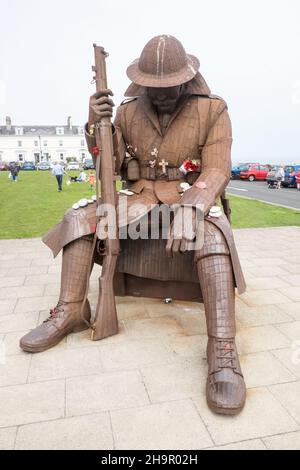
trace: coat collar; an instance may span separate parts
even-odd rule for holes
[[[142,86],[136,84],[132,82],[125,92],[125,96],[130,97],[140,97],[143,111],[146,116],[150,121],[156,129],[158,133],[162,136],[162,133],[158,117],[149,100],[146,94],[146,88]],[[191,81],[187,83],[187,87],[186,92],[171,118],[168,127],[170,126],[173,121],[180,112],[186,102],[187,98],[191,95],[202,95],[209,96],[211,92],[205,80],[199,72],[195,76]]]
[[[156,129],[159,134],[162,135],[161,129],[157,114],[151,105],[151,104],[148,98],[145,94],[142,94],[140,100],[141,98],[141,107],[144,113]]]

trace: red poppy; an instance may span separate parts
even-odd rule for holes
[[[198,165],[194,163],[190,160],[186,160],[184,163],[184,167],[186,171],[196,171],[198,169]]]
[[[100,150],[99,147],[95,146],[92,148],[92,153],[94,156],[98,156],[100,154]]]

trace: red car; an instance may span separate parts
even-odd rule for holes
[[[1,161],[0,162],[0,171],[4,171],[8,170],[8,166],[5,162]]]
[[[252,181],[257,180],[265,180],[267,179],[267,175],[269,171],[269,167],[265,165],[255,164],[249,164],[248,169],[240,172],[240,178],[243,179],[247,179],[252,182]]]

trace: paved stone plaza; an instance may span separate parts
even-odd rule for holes
[[[160,300],[126,298],[117,298],[120,332],[116,336],[97,342],[89,341],[89,331],[71,335],[52,350],[33,355],[22,352],[18,346],[19,337],[48,317],[50,307],[54,307],[58,298],[61,256],[53,260],[50,252],[39,239],[13,240],[0,240],[0,449],[300,449],[300,228],[284,228],[235,230],[235,237],[248,284],[247,293],[237,298],[237,342],[248,391],[246,405],[242,413],[234,418],[215,415],[207,408],[205,399],[206,363],[205,355],[206,341],[203,305],[175,301],[167,306]],[[99,267],[93,271],[89,298],[93,307],[96,303]]]

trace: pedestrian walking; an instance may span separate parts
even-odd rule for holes
[[[62,186],[63,176],[65,173],[65,171],[63,167],[57,162],[55,162],[52,171],[52,173],[56,178],[58,185],[58,191],[61,192],[62,190]]]
[[[284,181],[285,175],[284,169],[285,168],[281,167],[277,170],[275,177],[277,182],[277,189],[281,189],[282,182]]]
[[[20,168],[19,164],[13,163],[14,164],[10,165],[10,169],[11,177],[14,182],[17,182],[18,180],[18,174],[20,170]]]

